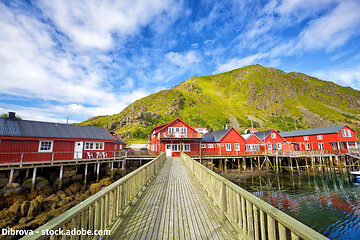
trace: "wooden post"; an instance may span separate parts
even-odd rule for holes
[[[201,141],[199,141],[199,162],[202,163],[201,154]]]
[[[220,209],[221,219],[223,222],[226,218],[225,213],[227,211],[227,207],[226,205],[227,201],[226,194],[226,186],[224,182],[222,181],[221,180],[220,191]]]
[[[114,176],[114,169],[113,162],[111,162],[111,176],[112,180]],[[140,162],[140,167],[141,165],[141,160]]]
[[[9,183],[12,183],[13,180],[14,170],[12,167],[10,170]]]
[[[238,171],[240,174],[240,168],[241,168],[240,164],[240,160],[241,159],[237,158]]]
[[[227,174],[227,158],[225,158],[224,161],[224,173]]]
[[[88,165],[86,162],[85,167],[84,180],[84,184],[86,187],[87,181],[87,177]]]
[[[299,176],[300,174],[300,168],[298,163],[298,159],[296,157],[296,163]],[[306,162],[306,164],[307,164],[307,163]]]
[[[258,161],[258,168],[259,172],[261,170],[260,167],[261,169],[260,161],[260,157],[259,156],[257,157]]]
[[[99,182],[99,177],[100,167],[100,163],[97,163],[97,178],[96,182]]]
[[[243,170],[246,171],[246,158],[242,158],[242,160]]]
[[[60,190],[62,185],[63,171],[63,166],[62,164],[60,168],[59,181],[59,188]]]
[[[253,164],[252,163],[253,159],[251,157],[250,159],[250,164],[252,173],[253,171]]]
[[[34,190],[36,181],[36,175],[37,167],[34,167],[33,171],[32,184],[32,190]]]
[[[29,174],[29,168],[27,168],[26,171],[25,177],[28,178]]]
[[[276,156],[276,164],[275,162],[276,166],[276,171],[278,174],[279,170],[279,167],[278,156]]]
[[[293,175],[293,167],[292,162],[292,158],[290,157],[289,159],[290,163],[291,172]]]

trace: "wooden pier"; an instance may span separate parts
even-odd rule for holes
[[[181,158],[167,158],[162,154],[153,160],[87,199],[83,202],[37,229],[32,236],[27,236],[23,239],[66,239],[66,236],[45,236],[40,234],[45,230],[58,230],[84,229],[93,233],[96,230],[106,230],[110,235],[105,234],[101,236],[90,235],[72,236],[72,239],[225,239],[289,239],[293,240],[304,239],[327,239],[327,238],[268,204],[236,185],[220,176],[183,153],[181,153]]]

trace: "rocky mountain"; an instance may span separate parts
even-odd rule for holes
[[[291,72],[287,73],[277,69],[264,67],[259,65],[252,65],[246,67],[215,75],[199,77],[195,76],[168,90],[164,90],[150,95],[136,101],[119,113],[111,116],[99,116],[91,118],[81,123],[90,125],[105,126],[108,130],[123,134],[124,138],[146,139],[152,127],[172,120],[177,116],[188,122],[193,126],[205,126],[215,130],[221,128],[227,124],[233,126],[241,132],[250,126],[252,120],[255,127],[261,130],[274,129],[283,131],[315,127],[320,127],[341,124],[347,124],[360,132],[360,92],[349,87],[343,87],[331,82],[325,81],[300,73]]]

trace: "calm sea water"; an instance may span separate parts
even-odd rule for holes
[[[355,180],[353,176],[345,174],[332,174],[328,173],[323,175],[304,175],[278,174],[271,174],[264,176],[252,177],[245,179],[238,179],[236,183],[243,188],[251,192],[255,195],[291,216],[322,234],[331,239],[354,239],[360,240],[360,185]]]

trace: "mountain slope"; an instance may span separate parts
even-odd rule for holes
[[[264,67],[257,64],[215,75],[199,77],[195,76],[168,90],[164,90],[135,101],[121,112],[111,116],[99,116],[91,118],[81,123],[99,126],[105,126],[111,131],[124,134],[125,137],[146,138],[153,126],[169,121],[177,116],[186,121],[190,121],[192,126],[200,125],[215,129],[221,128],[226,124],[231,125],[240,131],[250,126],[252,119],[256,128],[261,130],[272,129],[283,131],[313,127],[319,127],[345,123],[359,131],[360,121],[360,92],[349,87],[342,87],[331,82],[324,81],[299,73],[286,73],[280,70]]]

